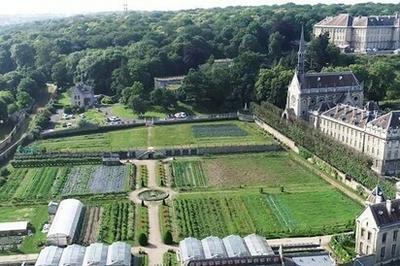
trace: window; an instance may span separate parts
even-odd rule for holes
[[[359,249],[359,254],[363,254],[363,242],[360,242]]]
[[[381,249],[380,256],[381,258],[385,257],[385,247],[382,247]]]
[[[395,230],[393,233],[393,240],[394,242],[397,241],[398,230]]]
[[[369,246],[367,244],[366,249],[366,253],[368,256],[369,252]]]
[[[361,229],[361,237],[364,237],[365,233],[365,229]]]
[[[386,241],[387,233],[384,233],[382,236],[382,243],[384,244]]]
[[[367,239],[370,240],[371,240],[371,232],[368,232]]]
[[[394,256],[396,251],[396,244],[393,244],[392,246],[391,255]]]

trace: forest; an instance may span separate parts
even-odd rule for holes
[[[373,59],[360,56],[341,55],[336,47],[328,43],[329,36],[321,36],[311,39],[313,25],[325,17],[343,13],[355,15],[389,15],[400,11],[400,4],[376,4],[368,3],[356,5],[297,5],[293,4],[253,7],[235,7],[168,12],[137,12],[84,15],[18,25],[0,27],[0,121],[6,121],[11,114],[29,106],[34,102],[47,82],[54,83],[62,90],[71,87],[75,82],[82,81],[94,87],[95,93],[107,95],[110,102],[120,101],[133,108],[140,106],[138,112],[150,105],[175,105],[177,100],[197,105],[209,103],[223,110],[236,109],[251,101],[268,101],[281,107],[285,105],[286,89],[296,64],[298,40],[303,25],[308,43],[307,59],[309,71],[351,68],[366,86],[367,99],[381,100],[397,96],[400,81],[398,57],[393,57],[389,60],[378,58]],[[154,90],[153,77],[187,75],[180,89],[173,92]],[[233,58],[232,64],[214,64],[214,59]]]

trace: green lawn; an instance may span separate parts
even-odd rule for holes
[[[113,115],[123,119],[131,120],[140,118],[138,117],[140,116],[136,113],[130,108],[120,103],[118,103],[111,106],[111,112]],[[158,118],[165,118],[166,115],[164,111],[159,107],[152,107],[150,110],[146,111],[144,115],[143,116],[147,118],[153,117]]]
[[[360,213],[362,207],[332,188],[328,186],[317,191],[311,192],[262,194],[256,191],[233,191],[205,193],[192,193],[182,194],[175,198],[173,203],[174,217],[178,229],[176,233],[179,239],[190,236],[201,238],[211,235],[223,237],[230,234],[239,234],[243,236],[256,232],[269,238],[277,237],[317,235],[352,230],[355,217]]]
[[[70,96],[68,92],[68,91],[61,93],[61,95],[59,97],[58,101],[55,103],[61,105],[63,107],[69,106],[71,105],[71,101]]]
[[[88,110],[84,112],[85,118],[86,120],[90,122],[98,125],[102,125],[105,124],[106,121],[106,117],[104,113],[97,111],[97,109],[88,109]]]
[[[147,128],[134,128],[132,129],[120,130],[103,133],[84,135],[69,137],[50,139],[39,141],[34,144],[49,151],[62,151],[60,152],[73,151],[79,152],[88,151],[88,152],[95,151],[116,151],[147,147]]]
[[[0,207],[0,222],[25,221],[29,221],[35,231],[33,235],[25,237],[23,242],[19,250],[19,252],[27,254],[33,253],[37,253],[39,251],[40,247],[46,239],[46,235],[41,232],[44,223],[48,222],[48,217],[47,206],[28,206],[24,207]]]
[[[260,132],[255,124],[236,121],[224,121],[222,122],[200,123],[173,125],[160,126],[152,128],[151,141],[152,145],[156,147],[175,146],[184,146],[207,145],[220,145],[255,144],[271,143],[272,139],[264,135]],[[236,127],[247,134],[240,136],[236,134],[230,134],[230,132],[225,132],[223,126],[220,129],[220,134],[216,134],[216,130],[212,130],[209,135],[201,134],[201,137],[196,137],[197,127],[199,126],[221,125]]]

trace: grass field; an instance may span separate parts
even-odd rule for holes
[[[202,187],[206,186],[215,187],[262,186],[268,189],[277,190],[283,186],[286,191],[299,191],[313,189],[322,185],[327,185],[321,178],[308,170],[291,158],[292,155],[286,152],[267,152],[269,153],[249,154],[243,154],[203,157],[195,159],[191,158],[181,158],[172,162],[173,176],[174,185],[178,187]]]
[[[327,187],[315,192],[263,194],[256,192],[232,192],[200,193],[182,194],[174,200],[174,207],[175,219],[179,228],[177,234],[180,239],[191,236],[199,238],[203,238],[210,235],[214,235],[222,237],[231,234],[247,235],[255,232],[269,238],[276,237],[325,234],[353,229],[353,219],[360,213],[362,207],[332,188]],[[327,211],[321,211],[322,205]]]
[[[262,134],[255,124],[236,121],[189,124],[180,124],[160,126],[156,126],[148,132],[148,128],[137,128],[113,131],[109,132],[43,140],[37,142],[33,144],[50,151],[62,151],[60,152],[73,151],[79,152],[88,151],[118,151],[136,148],[143,148],[149,146],[157,147],[203,145],[234,145],[250,143],[251,144],[262,144],[269,143],[273,141],[269,136]],[[200,134],[196,138],[195,134]]]
[[[268,137],[267,137],[260,132],[255,124],[236,121],[231,121],[218,122],[195,124],[191,124],[171,125],[154,127],[150,140],[152,145],[156,147],[173,146],[207,145],[233,145],[251,143],[267,143],[273,141]]]
[[[88,151],[88,152],[95,151],[114,151],[125,150],[133,148],[140,148],[147,147],[147,128],[136,128],[132,129],[121,130],[103,133],[84,135],[69,137],[50,139],[39,141],[35,144],[42,148],[45,148],[49,151],[62,151],[60,152],[73,151],[79,152]]]
[[[111,112],[113,115],[123,119],[128,120],[138,119],[140,116],[136,113],[134,113],[132,109],[122,104],[118,103],[117,104],[113,104],[111,107]],[[146,111],[143,117],[150,118],[150,117],[159,118],[165,118],[166,115],[164,111],[159,108],[154,107],[150,110]]]
[[[0,207],[0,222],[25,221],[29,221],[35,231],[33,235],[25,237],[19,250],[20,253],[24,253],[28,254],[32,253],[36,253],[39,251],[40,247],[46,239],[46,235],[41,232],[42,227],[44,223],[48,222],[48,217],[47,206],[26,206],[22,207]]]

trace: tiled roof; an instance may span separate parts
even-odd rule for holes
[[[373,126],[376,126],[381,128],[383,129],[396,128],[400,127],[400,111],[392,111],[375,119],[369,123]]]
[[[305,74],[304,78],[304,82],[302,84],[302,89],[313,89],[320,88],[335,87],[339,87],[356,86],[360,84],[357,79],[352,72],[340,72],[338,73],[309,73]]]
[[[377,26],[394,26],[398,24],[399,18],[395,16],[351,16],[348,14],[340,14],[333,17],[327,17],[321,21],[314,26],[332,26],[341,27],[352,26],[356,27]]]
[[[368,122],[375,118],[375,114],[359,108],[348,105],[340,104],[335,107],[321,114],[324,116],[332,118],[357,127],[364,128]]]
[[[316,24],[316,26],[351,26],[352,22],[352,17],[348,14],[340,14],[334,17],[328,17],[321,21]]]
[[[388,209],[387,202],[385,202],[369,205],[375,221],[378,227],[381,227],[391,225],[396,223],[400,223],[400,199],[396,199],[391,201],[390,208],[390,212]]]

